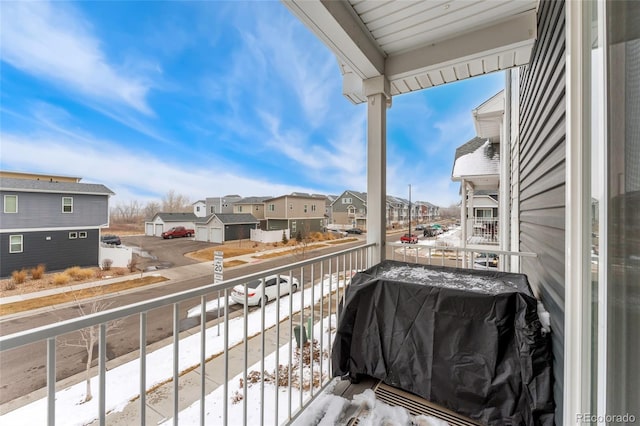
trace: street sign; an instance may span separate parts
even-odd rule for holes
[[[222,281],[223,281],[223,252],[221,251],[215,251],[214,254],[214,264],[213,262],[214,270],[214,283],[218,283]]]

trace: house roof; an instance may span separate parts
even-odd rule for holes
[[[198,200],[193,203],[191,204],[194,205],[199,203],[203,203],[204,205],[205,201],[206,200]]]
[[[386,97],[418,90],[522,65],[529,62],[533,45],[537,35],[536,14],[537,0],[470,2],[466,0],[451,0],[446,2],[424,1],[396,1],[386,2],[351,0],[342,2],[314,0],[287,0],[283,2],[336,56],[343,76],[343,95],[354,103],[363,103],[367,100],[368,80],[383,75],[388,82],[385,88]]]
[[[194,222],[199,219],[194,213],[190,212],[184,212],[186,213],[180,212],[175,213],[167,212],[161,212],[157,213],[155,217],[159,217],[165,222],[178,222],[189,221]]]
[[[498,145],[492,143],[488,140],[476,137],[456,149],[455,157],[452,174],[452,180],[458,181],[465,177],[482,176],[499,176],[500,159]]]
[[[283,195],[270,198],[264,200],[264,202],[285,198],[295,198],[306,199],[323,200],[326,198],[323,194],[322,196],[313,195],[306,193],[293,192],[292,194],[287,195]]]
[[[331,203],[332,205],[338,201],[342,196],[343,195],[348,193],[364,202],[366,205],[367,199],[367,195],[365,192],[361,192],[352,190],[345,190],[341,195],[337,196],[336,197]]]
[[[271,196],[252,196],[250,197],[246,197],[239,200],[234,203],[236,204],[261,204],[266,200],[272,198]]]
[[[11,190],[23,192],[57,193],[70,194],[78,194],[105,195],[110,196],[115,193],[102,184],[98,184],[71,182],[62,182],[43,180],[8,178],[3,177],[0,180],[0,189],[5,190]]]
[[[216,216],[222,223],[226,225],[239,224],[255,224],[259,223],[259,220],[255,218],[252,214],[248,213],[214,213],[207,216],[203,218],[199,218],[195,223],[202,224],[206,224],[210,222]]]

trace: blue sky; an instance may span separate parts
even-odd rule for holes
[[[341,95],[342,78],[334,55],[278,1],[194,2],[41,2],[1,2],[0,79],[0,168],[4,170],[83,176],[83,181],[103,183],[116,193],[111,205],[137,200],[143,202],[161,199],[170,189],[193,200],[229,194],[275,196],[298,191],[339,195],[345,189],[366,191],[366,105],[353,105]],[[407,198],[410,183],[413,198],[447,206],[458,201],[458,186],[450,178],[455,148],[475,136],[470,111],[504,87],[503,73],[495,74],[395,97],[387,117],[387,193]]]

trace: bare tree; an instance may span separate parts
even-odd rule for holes
[[[145,219],[150,220],[159,212],[161,211],[161,204],[157,202],[153,201],[154,202],[148,202],[143,209],[143,214]]]
[[[79,336],[75,339],[66,340],[60,343],[61,346],[74,347],[78,347],[83,349],[87,352],[86,369],[86,394],[83,403],[92,400],[91,381],[91,367],[94,357],[95,347],[98,342],[100,325],[95,325],[83,329],[78,332]],[[84,316],[107,310],[113,303],[96,300],[87,303],[84,307],[78,299],[74,297],[78,310],[80,316]],[[107,335],[111,335],[115,334],[121,330],[122,319],[107,323],[106,330]]]
[[[141,220],[142,213],[142,209],[139,202],[137,200],[133,200],[126,204],[120,203],[113,208],[111,212],[111,218],[114,223],[135,223]]]
[[[191,210],[191,205],[190,201],[188,197],[182,194],[177,194],[173,189],[168,191],[165,195],[162,200],[162,211],[169,212],[187,212]]]

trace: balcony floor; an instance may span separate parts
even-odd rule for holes
[[[389,405],[403,407],[409,412],[411,416],[418,416],[422,415],[434,417],[447,422],[453,426],[474,426],[479,424],[474,421],[436,404],[430,402],[420,397],[385,384],[379,380],[367,376],[358,383],[352,383],[348,380],[343,380],[339,381],[333,390],[333,395],[340,396],[350,401],[352,400],[354,395],[358,395],[369,389],[373,390],[377,400]],[[369,412],[366,408],[356,404],[348,404],[342,415],[340,425],[351,426],[359,425],[360,418],[366,417]]]

